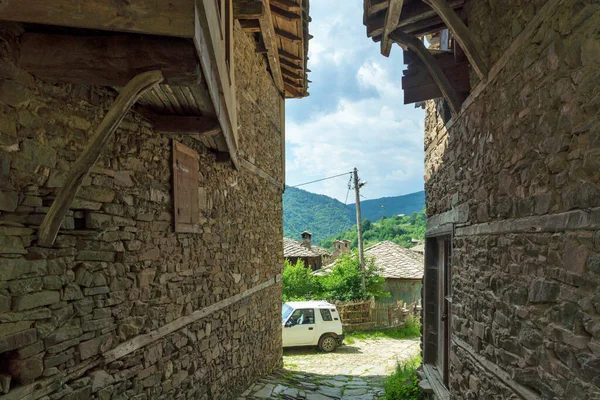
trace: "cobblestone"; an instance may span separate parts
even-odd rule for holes
[[[376,400],[384,394],[383,382],[394,370],[398,362],[415,356],[419,351],[419,341],[414,340],[377,339],[375,340],[357,340],[351,345],[344,345],[332,353],[322,353],[313,348],[284,349],[284,368],[257,382],[245,391],[237,400],[277,399],[334,400]]]

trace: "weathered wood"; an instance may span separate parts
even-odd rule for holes
[[[387,9],[389,2],[389,0],[371,0],[370,5],[366,11],[368,16],[371,16],[380,12]],[[367,3],[367,1],[364,2]]]
[[[241,161],[241,165],[248,170],[262,178],[274,185],[279,189],[283,191],[284,187],[282,183],[278,181],[269,174],[258,167],[251,163],[247,160],[242,158]]]
[[[190,233],[198,233],[200,229],[199,221],[200,217],[199,210],[198,188],[199,184],[199,170],[198,153],[194,150],[174,140],[172,142],[173,181],[174,219],[174,228],[175,232]]]
[[[270,8],[271,8],[271,12],[276,16],[280,17],[289,21],[292,21],[300,19],[302,17],[298,14],[293,12],[287,11],[274,5],[271,5]]]
[[[267,50],[267,59],[275,85],[279,92],[284,91],[282,75],[279,60],[279,51],[276,33],[273,24],[273,19],[271,13],[269,0],[263,0],[265,3],[265,13],[259,20],[264,45]]]
[[[279,55],[280,57],[298,65],[301,65],[303,59],[296,55],[290,53],[282,49],[279,50]]]
[[[471,34],[466,26],[456,13],[445,0],[423,0],[433,8],[442,19],[453,34],[456,40],[460,45],[466,54],[471,64],[481,80],[486,80],[489,70],[487,65],[483,58],[483,52],[473,38]]]
[[[192,42],[185,39],[129,34],[110,36],[81,36],[35,33],[26,32],[21,37],[19,65],[39,79],[52,82],[60,82],[106,86],[123,86],[135,76],[146,71],[161,70],[166,83],[174,85],[191,85],[201,82],[198,59]]]
[[[245,32],[256,33],[261,32],[261,28],[260,25],[259,20],[255,19],[248,19],[246,20],[241,20],[239,21],[242,28]]]
[[[296,87],[291,85],[286,82],[284,82],[285,90],[286,94],[286,98],[299,98],[304,97],[308,94],[306,94],[301,90]]]
[[[283,58],[280,58],[280,60],[281,66],[291,70],[302,71],[303,69],[303,67],[291,62],[290,62]]]
[[[405,5],[402,10],[398,24],[395,28],[403,28],[408,25],[436,16],[436,11],[426,4],[421,1],[417,1]],[[367,20],[367,36],[369,37],[382,36],[385,22],[385,15],[381,15],[379,16],[373,16]],[[450,0],[448,3],[452,8],[457,9],[462,7],[464,3],[464,0]]]
[[[305,77],[292,71],[282,68],[282,73],[283,73],[285,77],[292,79],[299,80],[303,81]]]
[[[283,79],[286,84],[294,87],[298,90],[302,90],[303,86],[303,85],[293,80],[286,76],[284,76],[284,79]]]
[[[233,0],[233,15],[234,19],[253,19],[260,18],[264,13],[264,6],[262,1],[258,0]]]
[[[301,42],[302,38],[282,29],[278,28],[274,28],[275,34],[281,38],[292,42]]]
[[[404,0],[390,0],[390,2],[386,12],[383,33],[382,39],[380,47],[382,56],[389,57],[389,56],[393,42],[389,38],[388,36],[391,31],[393,31],[398,24],[400,16],[404,2]]]
[[[218,121],[215,117],[197,116],[167,115],[162,115],[154,114],[148,116],[149,120],[153,123],[155,131],[160,133],[175,134],[190,134],[214,136],[222,132]]]
[[[279,7],[288,11],[292,11],[300,9],[301,5],[292,0],[271,0],[270,2],[278,6]]]
[[[196,2],[195,15],[195,29],[194,42],[201,64],[203,73],[215,110],[215,114],[220,123],[226,145],[226,150],[230,153],[231,159],[236,169],[240,168],[237,151],[237,123],[235,94],[232,86],[233,82],[233,75],[228,72],[222,47],[221,31],[215,3],[211,1]],[[226,151],[220,146],[219,150]]]
[[[37,245],[42,246],[52,246],[64,218],[83,181],[98,158],[127,112],[143,92],[158,84],[164,79],[161,71],[149,71],[136,76],[126,85],[117,97],[114,103],[98,127],[94,136],[76,162],[71,166],[69,175],[64,184],[60,189],[49,211],[39,229]]]
[[[162,0],[140,0],[130,1],[96,0],[5,0],[0,3],[0,20],[4,20],[91,29],[149,34],[163,36],[192,37],[194,32],[194,21],[193,16],[194,2],[187,0],[170,0],[168,3]]]
[[[396,42],[409,48],[417,54],[424,64],[447,101],[453,114],[455,115],[459,112],[461,103],[459,99],[458,95],[444,74],[440,66],[435,62],[435,58],[431,55],[422,42],[414,36],[407,34],[399,28],[390,33],[389,37]]]

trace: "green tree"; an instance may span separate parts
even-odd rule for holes
[[[305,267],[302,260],[298,260],[296,264],[292,264],[287,258],[285,261],[282,278],[283,296],[282,294],[283,301],[291,301],[308,300],[316,297],[320,291],[316,276],[311,275],[311,270]]]

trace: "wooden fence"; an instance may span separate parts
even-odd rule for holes
[[[336,304],[343,326],[348,329],[362,329],[387,328],[396,327],[402,324],[405,320],[406,316],[414,312],[415,305],[408,305],[401,301],[394,303],[378,303],[374,301],[366,301],[362,302],[340,303]]]

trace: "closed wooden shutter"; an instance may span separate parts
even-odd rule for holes
[[[198,153],[192,149],[174,140],[173,141],[173,174],[174,196],[174,212],[175,232],[199,232],[199,211],[198,190],[199,184],[198,179],[199,173]]]

